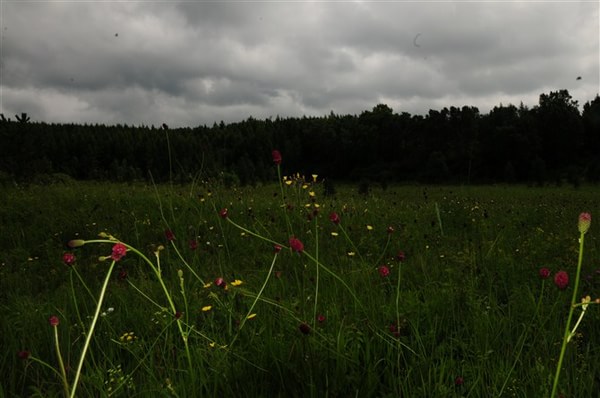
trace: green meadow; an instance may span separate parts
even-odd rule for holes
[[[560,356],[569,313],[572,308],[569,332],[574,329],[584,306],[571,307],[574,290],[578,304],[583,296],[600,297],[600,257],[597,224],[586,233],[579,283],[576,278],[580,248],[578,218],[583,211],[600,216],[600,187],[452,186],[377,186],[335,185],[335,192],[317,176],[289,176],[280,184],[235,188],[199,181],[191,185],[159,185],[69,182],[55,185],[5,186],[0,190],[0,341],[0,396],[159,397],[550,397],[554,386],[559,358],[562,363],[555,396],[595,398],[600,390],[600,308],[592,302]],[[569,284],[559,289],[553,279],[560,270],[568,272]],[[551,271],[547,279],[539,275],[543,267]]]

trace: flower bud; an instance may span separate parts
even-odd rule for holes
[[[590,213],[588,213],[584,212],[579,215],[578,223],[578,227],[579,231],[581,234],[585,234],[589,229],[591,222],[591,217]]]
[[[79,239],[73,239],[75,240],[70,240],[67,244],[70,248],[74,248],[83,246],[85,244],[85,240]]]

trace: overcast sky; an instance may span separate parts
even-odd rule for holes
[[[498,104],[537,105],[540,94],[566,88],[581,105],[600,93],[600,1],[413,1],[131,1],[1,1],[1,79],[0,112],[12,117],[26,111],[33,121],[147,125],[192,126],[257,118],[346,114],[358,114],[384,102],[397,113],[426,114],[429,109],[467,105],[476,106],[484,114]]]

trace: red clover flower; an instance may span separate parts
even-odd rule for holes
[[[48,320],[49,324],[53,327],[57,327],[59,325],[60,321],[58,317],[53,315]]]
[[[228,216],[228,209],[226,208],[224,208],[219,211],[219,216],[224,219],[226,219]]]
[[[338,225],[340,222],[341,221],[339,216],[336,212],[332,212],[329,216],[330,221],[335,224]]]
[[[280,152],[277,150],[273,150],[272,153],[272,157],[274,164],[279,165],[280,165],[282,161],[282,157]]]
[[[70,266],[75,262],[76,258],[74,254],[69,252],[63,254],[62,259],[65,264]]]
[[[303,252],[304,248],[304,246],[302,242],[298,239],[294,237],[291,237],[289,240],[289,244],[292,250],[299,253]]]
[[[578,228],[581,234],[584,234],[589,230],[591,222],[591,217],[590,213],[584,212],[579,215],[578,224]]]
[[[551,271],[546,267],[542,267],[544,268],[540,268],[539,273],[540,278],[543,279],[547,279],[550,277]]]
[[[562,290],[566,289],[569,283],[569,277],[567,272],[565,271],[559,271],[555,274],[554,281],[554,282],[557,287]]]
[[[389,268],[385,265],[383,265],[378,268],[378,271],[381,277],[385,277],[389,276],[390,272]]]
[[[120,243],[117,243],[113,246],[112,251],[111,257],[114,261],[118,261],[122,259],[126,254],[127,250],[126,246],[122,243],[118,242]]]

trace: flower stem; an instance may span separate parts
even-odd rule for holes
[[[558,389],[558,383],[565,354],[567,345],[570,339],[570,327],[577,299],[577,294],[583,257],[584,239],[585,232],[581,232],[579,241],[580,245],[579,250],[578,262],[573,292],[566,325],[565,324],[565,329],[559,358],[555,374],[552,391],[550,397],[553,398],[556,396]]]
[[[68,382],[65,368],[61,353],[59,344],[58,327],[54,326],[55,347],[58,361],[61,375],[61,378],[65,394],[65,398],[69,396],[69,386]]]

